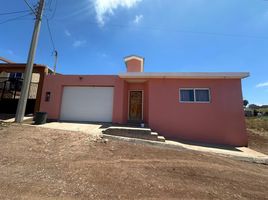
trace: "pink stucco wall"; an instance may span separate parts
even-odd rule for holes
[[[185,79],[181,80],[161,79],[153,79],[149,81],[148,89],[149,93],[149,124],[151,128],[159,132],[168,138],[171,138],[210,143],[225,144],[242,146],[247,145],[247,139],[242,101],[241,81],[232,79],[206,80],[193,80]],[[206,88],[210,88],[211,96],[211,103],[183,103],[179,102],[179,88],[197,88],[195,87]]]
[[[48,75],[45,79],[43,90],[41,105],[41,111],[48,112],[49,119],[59,119],[61,103],[61,98],[64,86],[114,86],[113,123],[127,123],[128,117],[128,94],[129,90],[144,90],[144,95],[143,108],[144,120],[151,128],[168,138],[187,140],[210,143],[225,144],[242,146],[247,145],[247,139],[242,102],[241,79],[209,79],[205,80],[197,79],[148,79],[143,82],[137,82],[140,80],[133,80],[129,82],[116,76],[108,75],[99,76],[87,75]],[[211,96],[211,103],[183,103],[179,102],[179,88],[210,88]],[[47,91],[51,92],[51,98],[49,102],[45,102],[45,94]]]
[[[59,119],[60,115],[61,103],[61,99],[64,86],[110,86],[114,87],[114,94],[113,117],[113,123],[122,123],[126,120],[123,119],[124,109],[124,98],[123,94],[124,86],[124,81],[117,76],[109,75],[48,75],[45,77],[40,108],[40,111],[44,111],[48,113],[48,118],[53,119]],[[49,102],[45,102],[45,96],[46,92],[51,92],[51,97]]]
[[[131,60],[130,60],[126,62],[127,72],[142,72],[143,70],[142,68],[142,64],[140,60],[133,59]]]

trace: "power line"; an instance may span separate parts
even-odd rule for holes
[[[48,9],[50,10],[51,8],[52,0],[50,0],[47,5],[48,5]]]
[[[21,13],[30,12],[28,10],[24,10],[22,11],[16,11],[12,12],[0,13],[0,15],[9,15]]]
[[[49,20],[53,19],[55,15],[57,8],[58,4],[58,0],[54,0],[55,4],[54,2],[54,8],[52,12],[51,16],[49,16]],[[52,0],[48,3],[50,3],[49,8],[50,11],[51,9],[51,5],[53,0]]]
[[[35,16],[36,15],[38,14],[36,12],[28,2],[29,1],[25,0],[24,1],[29,8]]]
[[[28,13],[29,14],[19,16],[5,20],[1,22],[0,23],[1,24],[2,24],[16,20],[18,20],[24,17],[32,15]]]
[[[45,16],[46,20],[46,22],[49,34],[50,40],[52,44],[53,48],[53,52],[54,51],[56,50],[54,41],[52,35],[49,22],[48,18]]]

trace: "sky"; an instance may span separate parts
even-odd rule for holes
[[[243,98],[254,104],[268,104],[268,0],[262,0],[81,0],[77,1],[71,0],[46,0],[46,8],[44,13],[38,45],[35,58],[35,63],[44,64],[52,67],[54,62],[53,53],[53,48],[46,19],[48,20],[53,42],[58,54],[57,72],[64,74],[118,74],[126,71],[123,58],[128,55],[138,55],[145,58],[145,72],[250,72],[250,77],[243,80]],[[1,5],[0,10],[0,56],[7,58],[16,62],[26,62],[34,24],[34,18],[29,9],[23,0],[0,0]],[[38,0],[27,0],[31,6],[35,6]],[[8,14],[4,13],[23,11],[15,14]]]

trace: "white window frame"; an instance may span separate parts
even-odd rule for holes
[[[179,91],[179,102],[182,103],[211,103],[211,95],[210,88],[180,88]],[[194,92],[194,101],[183,101],[181,98],[181,90],[193,90]],[[207,101],[197,101],[196,98],[196,90],[207,90],[209,95],[209,100]]]

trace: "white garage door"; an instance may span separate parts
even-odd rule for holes
[[[112,122],[113,104],[113,87],[71,87],[67,86],[69,87],[64,87],[62,99],[60,119],[67,121],[82,121],[103,122]]]

